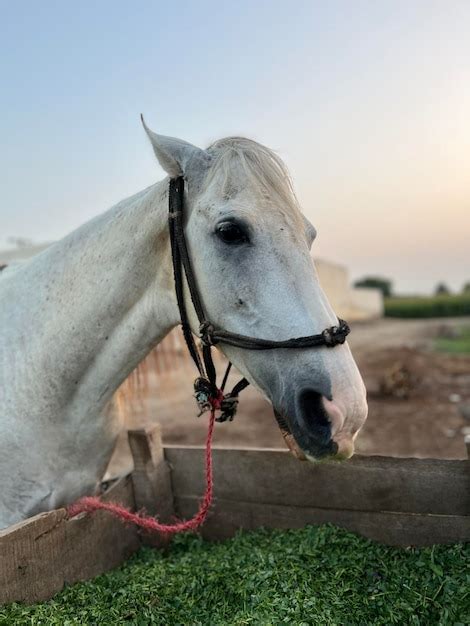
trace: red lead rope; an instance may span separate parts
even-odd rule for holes
[[[206,489],[198,511],[190,520],[170,524],[162,524],[154,517],[132,512],[127,508],[118,504],[102,502],[98,497],[84,497],[67,507],[68,517],[73,517],[81,513],[91,513],[98,510],[105,510],[121,520],[138,526],[148,531],[169,534],[173,534],[195,530],[204,523],[212,502],[213,490],[212,461],[212,453],[211,449],[215,420],[215,413],[219,408],[224,395],[220,391],[217,399],[211,400],[211,407],[205,450],[205,467]]]

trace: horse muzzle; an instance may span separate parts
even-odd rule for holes
[[[287,446],[295,457],[302,460],[316,461],[329,459],[342,460],[350,458],[354,452],[354,435],[347,432],[344,413],[337,404],[312,387],[304,387],[297,392],[288,404],[287,410],[274,409],[275,416]]]

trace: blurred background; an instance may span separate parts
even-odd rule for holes
[[[0,154],[0,266],[33,255],[116,202],[163,177],[139,122],[141,111],[155,132],[177,136],[202,147],[225,135],[246,135],[276,150],[289,166],[303,210],[320,232],[312,250],[322,283],[337,313],[352,322],[351,346],[369,390],[370,417],[358,440],[359,453],[450,458],[465,458],[464,435],[470,433],[470,77],[469,1],[323,2],[184,2],[174,3],[102,1],[98,2],[0,2],[1,79],[0,130],[4,147]],[[196,409],[190,393],[194,374],[176,329],[122,389],[120,405],[131,427],[161,421],[166,442],[202,444],[207,422],[195,419]],[[217,427],[216,442],[221,445],[283,446],[269,406],[251,387],[244,395],[235,422]],[[123,442],[116,463],[126,455]]]

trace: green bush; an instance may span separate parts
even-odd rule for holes
[[[385,316],[389,317],[410,318],[421,318],[446,317],[470,315],[470,292],[469,294],[453,295],[441,295],[430,297],[396,297],[385,299]]]

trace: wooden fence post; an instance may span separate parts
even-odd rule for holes
[[[170,468],[165,460],[162,442],[160,425],[157,424],[145,430],[134,430],[128,431],[129,442],[134,462],[134,470],[131,475],[133,484],[136,510],[145,509],[147,514],[156,515],[161,522],[167,523],[174,521],[174,507]],[[169,538],[142,532],[142,543],[156,547],[162,547],[168,543]]]

